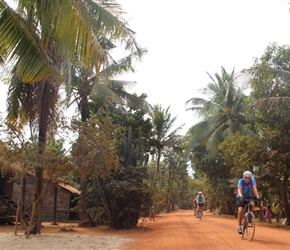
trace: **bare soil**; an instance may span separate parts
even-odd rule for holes
[[[4,225],[0,226],[0,239],[1,249],[10,250],[18,249],[27,250],[70,249],[87,250],[91,249],[110,250],[161,250],[165,249],[174,250],[200,249],[204,250],[209,249],[237,250],[241,249],[262,250],[290,249],[290,230],[279,228],[275,224],[257,223],[255,236],[253,241],[249,242],[246,238],[241,238],[237,232],[237,219],[229,217],[214,215],[208,212],[204,212],[203,220],[201,221],[194,217],[192,210],[182,210],[170,213],[157,215],[155,221],[151,221],[147,218],[141,219],[137,228],[132,230],[112,230],[105,227],[87,228],[78,228],[77,224],[69,223],[61,223],[56,226],[44,222],[41,235],[25,237],[23,229],[19,228],[15,237],[14,232],[14,225]]]

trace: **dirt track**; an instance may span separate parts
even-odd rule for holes
[[[58,249],[83,250],[87,250],[91,249],[98,250],[176,250],[237,250],[241,249],[246,250],[271,250],[290,249],[290,230],[270,228],[260,223],[256,226],[256,233],[253,241],[249,242],[246,238],[241,239],[237,232],[237,219],[214,215],[210,213],[205,212],[202,222],[195,218],[192,210],[182,210],[180,211],[156,216],[156,221],[149,221],[148,218],[143,221],[138,228],[131,230],[111,230],[105,227],[87,228],[78,228],[76,224],[64,224],[62,223],[57,226],[53,226],[49,223],[44,223],[41,236],[32,236],[26,240],[23,231],[19,230],[18,236],[13,236],[14,226],[0,226],[0,249],[9,250],[19,249],[28,250],[54,250]]]
[[[233,218],[226,218],[222,216],[217,216],[210,213],[205,213],[202,221],[200,221],[193,216],[193,211],[184,210],[179,212],[162,215],[157,217],[155,222],[146,222],[147,226],[152,229],[147,231],[143,235],[139,235],[138,240],[133,243],[128,244],[121,250],[160,250],[164,249],[181,250],[197,249],[202,250],[210,249],[225,250],[236,250],[241,249],[262,250],[290,249],[290,230],[286,230],[271,228],[259,225],[256,226],[256,233],[253,241],[249,242],[246,238],[241,238],[237,232],[237,219]]]

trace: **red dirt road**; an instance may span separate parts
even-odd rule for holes
[[[204,250],[208,249],[227,250],[237,250],[241,249],[262,250],[290,249],[290,230],[286,230],[274,228],[270,228],[260,223],[256,226],[256,232],[253,241],[249,242],[245,237],[241,238],[237,232],[237,218],[227,218],[223,216],[217,216],[210,213],[204,213],[203,220],[201,221],[194,217],[192,210],[183,210],[176,212],[157,216],[155,222],[151,221],[144,222],[147,229],[140,233],[140,231],[132,231],[131,237],[137,240],[126,245],[122,250],[186,250],[193,249]]]
[[[245,237],[241,238],[237,232],[237,219],[214,215],[205,211],[202,222],[194,217],[192,210],[181,210],[176,212],[156,216],[156,221],[149,221],[148,218],[139,224],[139,227],[132,230],[112,230],[105,227],[83,228],[78,228],[76,223],[61,223],[56,226],[52,226],[50,222],[43,223],[42,236],[34,236],[29,239],[13,236],[14,226],[7,225],[5,226],[0,226],[0,249],[5,249],[13,250],[17,249],[34,250],[63,250],[67,249],[76,250],[87,250],[89,249],[100,250],[203,250],[276,250],[281,249],[290,250],[290,230],[271,228],[265,223],[257,223],[255,237],[251,243]],[[19,233],[23,235],[23,230],[19,229]],[[16,243],[21,246],[16,248]],[[66,228],[72,230],[61,230]]]

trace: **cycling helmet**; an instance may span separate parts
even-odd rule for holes
[[[243,173],[243,177],[252,177],[252,173],[250,171],[246,171]]]
[[[201,190],[199,193],[198,191],[198,194],[202,194]]]

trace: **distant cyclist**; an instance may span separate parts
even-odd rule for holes
[[[197,201],[197,207],[198,205],[197,209],[200,210],[201,214],[203,214],[203,206],[205,206],[205,200],[204,196],[201,191],[199,193],[198,191],[198,196],[196,197]]]
[[[243,174],[243,178],[241,178],[238,182],[238,192],[237,196],[238,212],[238,233],[242,235],[242,221],[244,213],[243,206],[244,208],[243,199],[252,198],[252,194],[253,192],[257,199],[259,199],[259,196],[255,179],[252,177],[252,173],[249,171],[245,171]],[[251,211],[253,211],[255,206],[254,201],[250,201],[251,207]]]

